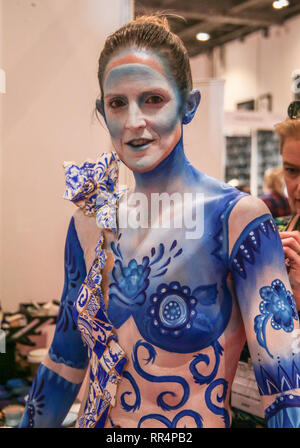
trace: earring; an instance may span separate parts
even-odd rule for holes
[[[97,99],[96,102],[96,107],[97,111],[101,114],[103,114],[103,109],[102,100]]]
[[[190,121],[190,117],[188,113],[187,113],[183,115],[182,122],[184,124],[188,124]]]

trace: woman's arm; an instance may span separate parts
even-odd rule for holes
[[[68,230],[65,247],[65,277],[63,290],[54,337],[47,356],[39,368],[33,382],[20,427],[59,427],[62,423],[77,395],[85,375],[88,359],[87,350],[82,341],[80,333],[74,323],[72,315],[72,309],[80,288],[85,279],[87,270],[86,257],[79,239],[78,230],[81,226],[77,216],[83,213],[78,210],[71,219]]]
[[[269,427],[300,427],[300,373],[299,324],[297,311],[285,265],[283,250],[280,237],[269,211],[261,201],[250,196],[240,200],[234,208],[229,219],[229,266],[233,276],[236,293],[243,319],[249,348],[257,381],[258,386]]]

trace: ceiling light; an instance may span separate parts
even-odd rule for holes
[[[285,7],[289,6],[289,1],[287,0],[277,0],[275,1],[274,1],[272,5],[274,9],[281,9]]]
[[[207,33],[201,32],[196,35],[196,39],[200,41],[208,41],[210,39],[210,35]]]

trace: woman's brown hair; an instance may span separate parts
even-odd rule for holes
[[[282,154],[282,152],[283,146],[286,138],[293,138],[296,140],[300,140],[300,119],[293,119],[287,118],[286,120],[282,122],[275,125],[274,127],[280,141],[280,148]]]
[[[100,55],[98,66],[98,77],[102,98],[103,96],[103,76],[107,65],[111,57],[126,48],[131,47],[147,50],[154,50],[164,59],[168,61],[170,71],[177,84],[184,101],[187,95],[192,89],[192,79],[189,59],[187,51],[179,37],[170,31],[167,18],[163,16],[154,15],[152,16],[142,16],[126,24],[112,34],[108,36],[103,49]]]

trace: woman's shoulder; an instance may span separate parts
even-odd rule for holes
[[[246,228],[247,226],[252,225],[258,220],[263,219],[272,219],[270,211],[264,202],[260,199],[250,195],[248,195],[243,197],[237,202],[233,208],[229,217],[228,224],[229,246],[229,254],[233,246],[241,234]]]
[[[264,202],[260,198],[250,195],[245,195],[236,203],[232,210],[231,214],[229,218],[229,228],[232,227],[236,228],[238,232],[244,229],[248,224],[256,219],[265,215],[270,215],[270,211]]]
[[[236,204],[234,209],[235,213],[240,214],[244,214],[248,215],[252,217],[260,216],[264,214],[270,214],[270,211],[266,204],[259,198],[248,194],[241,197],[240,201]]]
[[[234,206],[243,198],[249,196],[249,194],[239,190],[228,183],[215,178],[201,172],[201,177],[199,177],[199,182],[197,182],[197,192],[202,193],[204,196],[205,202],[208,207],[212,207],[214,210],[214,214],[215,216],[219,215],[223,216],[224,214],[229,216]]]
[[[199,190],[205,191],[207,195],[215,197],[219,197],[224,196],[224,197],[241,194],[241,193],[245,194],[230,184],[224,181],[218,179],[202,172],[198,171],[197,184]]]

